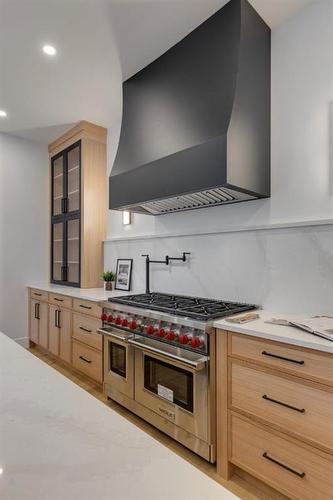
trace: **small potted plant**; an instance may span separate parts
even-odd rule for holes
[[[116,281],[115,280],[115,273],[114,273],[111,271],[105,271],[101,276],[101,277],[104,282],[104,290],[106,290],[108,291],[112,290],[112,282]]]

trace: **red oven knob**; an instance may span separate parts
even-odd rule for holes
[[[114,317],[111,315],[109,315],[107,319],[108,322],[111,323],[114,321]]]
[[[136,330],[137,326],[136,320],[135,322],[134,320],[132,321],[131,322],[129,326],[130,329],[135,330]]]
[[[107,321],[108,317],[107,314],[103,313],[101,316],[101,320],[103,321]]]
[[[116,326],[117,325],[121,325],[122,320],[120,320],[122,319],[118,316],[115,321]]]
[[[154,332],[154,327],[151,325],[150,325],[146,327],[146,332],[148,335],[152,335]]]
[[[197,348],[201,346],[202,344],[201,340],[197,337],[194,337],[191,341],[191,345],[193,348]]]
[[[160,337],[164,337],[165,335],[165,330],[162,328],[160,328],[157,333],[157,336]]]
[[[173,331],[169,331],[166,336],[166,339],[170,341],[173,341],[175,338],[175,333]]]
[[[123,327],[127,327],[128,325],[128,321],[126,318],[122,320],[121,324]]]
[[[188,344],[189,339],[187,335],[180,335],[179,338],[179,342],[182,344]]]

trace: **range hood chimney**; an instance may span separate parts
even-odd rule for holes
[[[270,29],[246,0],[232,0],[173,47],[123,84],[123,116],[119,147],[109,181],[109,208],[157,215],[266,197],[270,197]]]

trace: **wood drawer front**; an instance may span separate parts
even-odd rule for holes
[[[318,455],[308,447],[302,447],[274,433],[269,432],[266,428],[256,425],[234,415],[231,418],[231,441],[230,460],[236,465],[280,491],[287,496],[294,499],[309,500],[326,500],[332,497],[333,485],[333,463],[328,456],[326,459],[324,455]],[[269,458],[278,461],[280,465],[264,457],[265,452]],[[305,477],[299,477],[300,473],[305,473]],[[295,471],[287,470],[283,465]]]
[[[45,301],[47,302],[49,297],[48,296],[48,292],[41,290],[35,289],[31,289],[30,294],[31,292],[31,298],[38,301]]]
[[[90,347],[77,342],[73,341],[72,345],[73,365],[74,367],[91,378],[101,383],[102,381],[102,352],[95,350]]]
[[[229,354],[276,368],[281,369],[285,372],[294,374],[324,383],[333,384],[333,356],[325,353],[319,353],[315,351],[299,349],[285,346],[279,343],[270,342],[242,335],[231,334],[229,337]]]
[[[102,322],[98,319],[79,314],[73,313],[73,338],[90,346],[99,350],[102,350],[102,336],[97,333],[97,329],[102,326]]]
[[[102,313],[102,309],[98,304],[98,303],[90,301],[77,299],[73,299],[73,309],[78,312],[93,316],[100,319]]]
[[[52,293],[49,293],[49,302],[59,307],[72,308],[72,298],[64,295]]]
[[[311,386],[303,384],[301,379],[288,379],[270,372],[254,368],[241,362],[232,361],[231,366],[231,405],[233,409],[241,410],[277,426],[285,431],[293,433],[298,437],[311,441],[327,451],[333,451],[333,393]]]

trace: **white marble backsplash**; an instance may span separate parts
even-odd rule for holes
[[[322,226],[263,230],[200,236],[190,236],[105,242],[105,268],[115,269],[117,258],[133,258],[132,290],[136,292],[144,291],[145,281],[145,262],[141,254],[148,253],[155,259],[163,259],[165,255],[178,256],[184,251],[191,252],[189,263],[173,263],[168,266],[156,264],[151,264],[151,290],[249,302],[258,304],[275,311],[313,314],[322,313],[333,313],[333,225]]]

